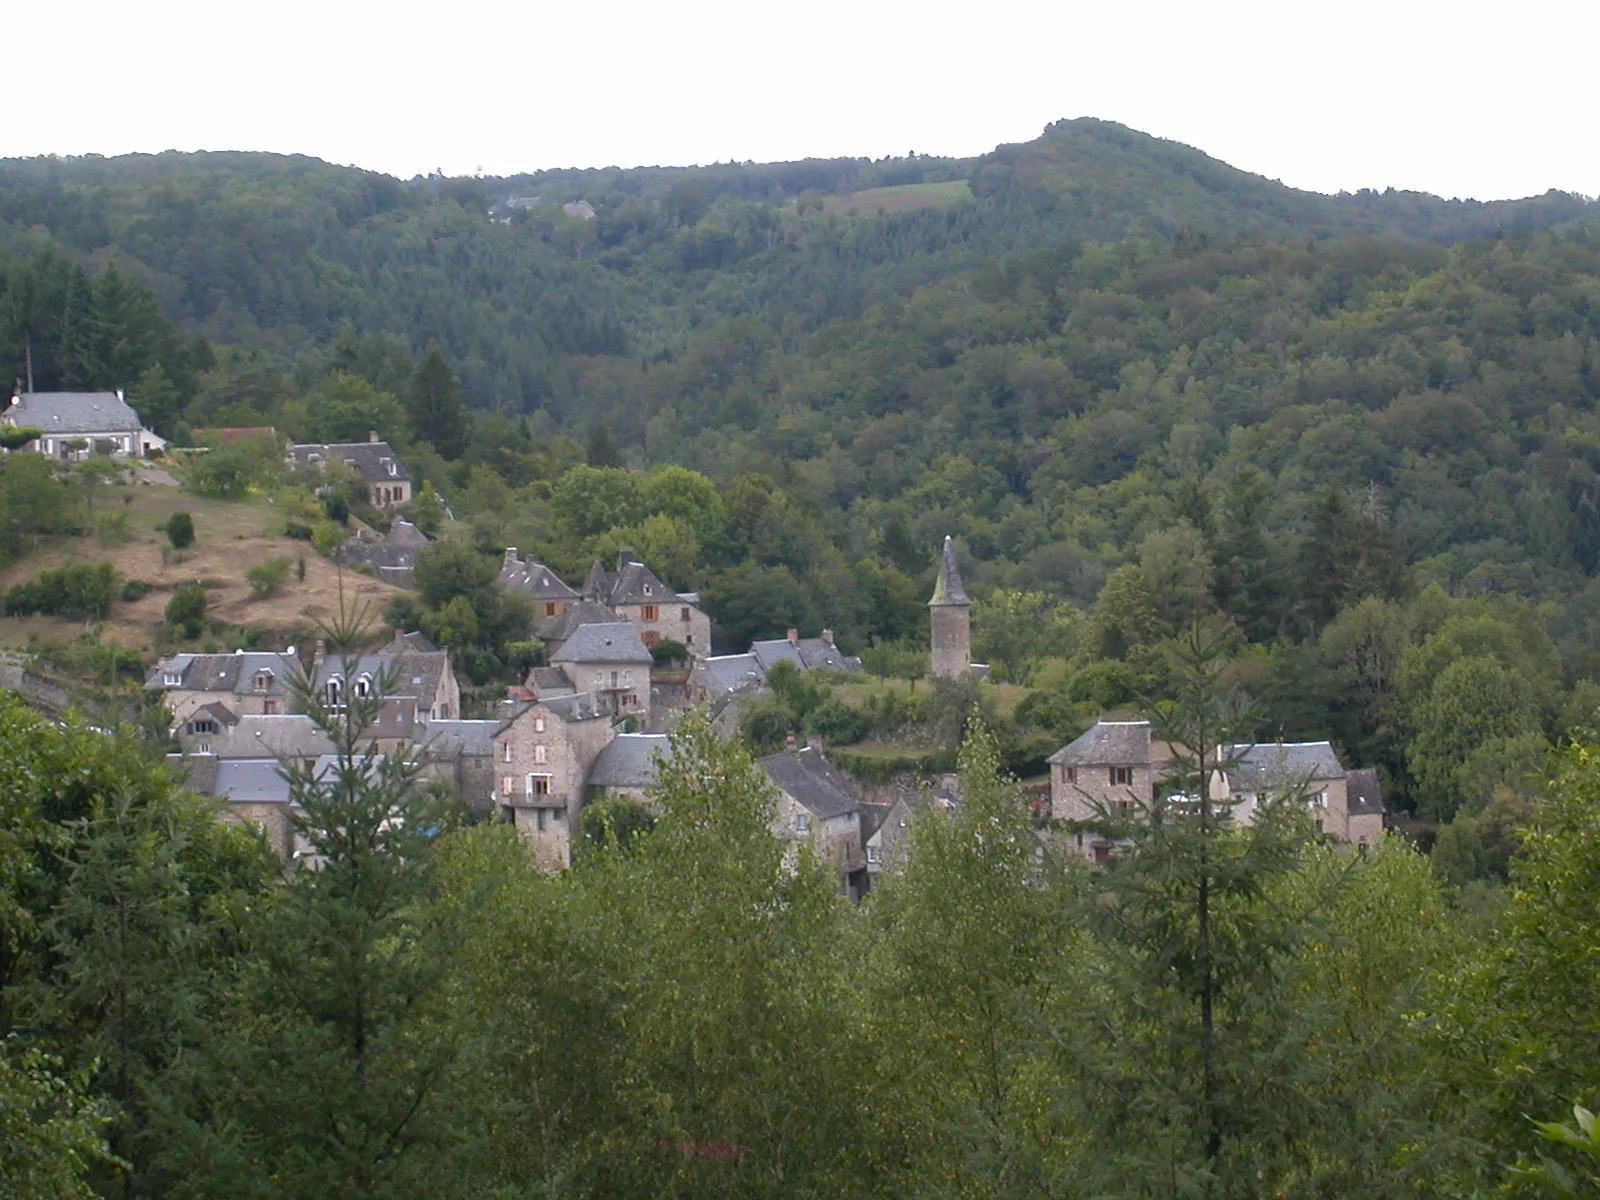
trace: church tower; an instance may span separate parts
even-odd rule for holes
[[[931,628],[932,677],[965,677],[971,674],[970,601],[964,590],[957,563],[953,539],[947,535],[944,542],[942,557],[933,595],[929,603]]]

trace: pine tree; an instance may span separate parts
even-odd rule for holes
[[[430,343],[412,378],[407,412],[415,435],[429,442],[447,460],[457,460],[465,450],[470,420],[461,400],[457,381],[436,342]]]

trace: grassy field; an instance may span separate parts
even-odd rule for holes
[[[824,212],[848,215],[873,215],[879,212],[890,213],[904,212],[927,208],[947,208],[972,199],[971,185],[965,180],[947,182],[912,184],[869,189],[846,196],[829,196],[824,201]]]
[[[158,484],[103,487],[95,501],[93,517],[80,521],[86,526],[105,513],[126,513],[129,539],[119,545],[104,546],[96,536],[56,539],[0,572],[0,590],[30,579],[45,569],[73,561],[111,561],[123,580],[138,579],[154,589],[138,601],[114,603],[110,619],[100,626],[101,639],[150,650],[173,587],[196,580],[207,584],[210,619],[271,632],[304,629],[337,613],[341,583],[337,569],[304,542],[282,537],[283,519],[269,499],[255,495],[238,501],[212,500]],[[0,618],[0,646],[24,646],[32,635],[44,640],[66,640],[85,632],[83,622],[46,617]],[[306,560],[306,577],[300,582],[292,570],[286,584],[272,597],[254,598],[244,578],[247,568],[275,556]],[[342,587],[348,602],[367,605],[369,622],[377,623],[395,588],[358,573],[343,573]],[[158,529],[178,509],[192,514],[197,542],[181,555],[171,551],[165,533]]]

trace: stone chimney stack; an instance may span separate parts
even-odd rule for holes
[[[787,751],[794,751],[797,746],[797,740],[796,733],[791,730],[786,735],[785,745]]]
[[[629,564],[635,560],[635,550],[631,547],[622,547],[618,549],[617,570],[620,572]]]
[[[506,547],[504,554],[504,565],[508,566],[515,565],[519,562],[518,555],[518,549],[515,547]]]
[[[379,440],[377,431],[373,430],[369,430],[369,443],[376,444]]]
[[[944,542],[939,571],[933,595],[929,602],[931,634],[931,673],[934,678],[959,678],[971,675],[970,620],[970,602],[961,581],[953,539],[948,535]]]
[[[799,630],[795,628],[788,628],[786,635],[788,643],[793,646],[798,645],[799,637]]]
[[[824,628],[820,634],[821,640],[827,645],[831,647],[835,646],[835,637],[834,632],[830,629]]]

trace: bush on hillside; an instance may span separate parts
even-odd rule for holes
[[[172,514],[166,523],[165,532],[172,547],[180,551],[186,549],[195,542],[195,532],[192,517],[188,512],[180,510]]]
[[[166,624],[173,633],[183,638],[196,638],[204,631],[207,602],[206,590],[199,583],[187,583],[179,586],[174,592],[165,609]]]
[[[7,615],[46,614],[78,619],[102,619],[107,616],[117,589],[117,575],[110,563],[71,564],[42,572],[34,581],[14,586],[5,594],[4,608]]]

